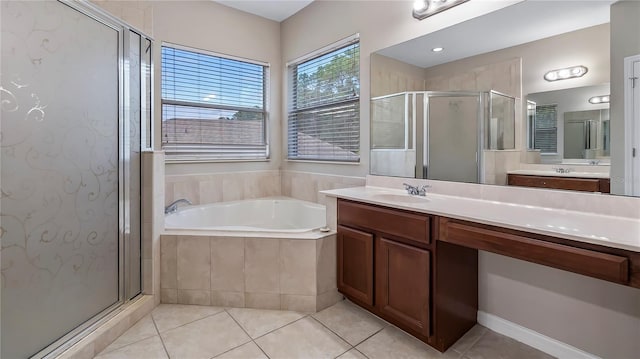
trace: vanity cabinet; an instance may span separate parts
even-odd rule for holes
[[[508,185],[513,186],[538,187],[538,188],[557,189],[582,191],[608,193],[610,192],[610,180],[605,178],[602,179],[594,178],[568,177],[552,176],[526,175],[520,174],[508,174]]]
[[[376,268],[375,272],[376,278],[376,300],[378,309],[388,318],[392,318],[396,323],[400,323],[425,336],[430,335],[430,310],[429,305],[430,293],[430,251],[411,246],[381,237],[377,242]]]
[[[342,293],[363,303],[369,305],[374,305],[373,279],[374,275],[373,259],[374,251],[373,247],[374,243],[372,234],[364,232],[343,226],[339,226],[337,237],[337,258],[338,264],[337,273],[338,277],[337,284],[339,289]]]
[[[338,206],[337,263],[338,290],[355,303],[394,324],[441,351],[446,350],[476,323],[477,303],[477,250],[436,241],[438,233],[438,218],[430,215],[339,199]],[[437,256],[442,256],[446,261],[439,261]]]

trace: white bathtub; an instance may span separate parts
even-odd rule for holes
[[[165,230],[169,231],[178,230],[194,230],[248,232],[273,233],[299,233],[313,231],[326,226],[326,211],[325,206],[313,203],[286,197],[269,197],[264,198],[181,207],[178,212],[165,216]]]

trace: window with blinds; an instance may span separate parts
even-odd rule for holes
[[[557,105],[537,105],[534,124],[534,136],[533,140],[535,149],[539,149],[541,153],[557,153]]]
[[[162,147],[171,159],[200,160],[205,159],[222,160],[263,159],[268,157],[266,95],[268,68],[266,64],[255,63],[224,57],[176,46],[163,45],[161,57],[162,63]]]
[[[355,162],[359,162],[360,113],[359,92],[360,88],[359,69],[359,43],[357,37],[341,44],[327,51],[289,66],[290,89],[288,119],[288,158],[296,160],[317,160]]]

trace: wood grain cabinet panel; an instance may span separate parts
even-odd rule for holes
[[[376,306],[387,316],[394,319],[396,324],[400,324],[401,327],[408,327],[425,336],[430,336],[430,295],[429,291],[430,285],[430,255],[429,251],[382,238],[377,241],[376,268]]]
[[[629,259],[625,257],[536,239],[521,235],[506,233],[501,231],[483,228],[469,224],[446,220],[443,228],[443,234],[440,239],[446,242],[487,251],[511,257],[557,268],[621,284],[628,284],[630,279],[630,264]]]
[[[343,293],[357,300],[369,305],[374,305],[374,300],[373,278],[374,270],[374,240],[372,234],[350,228],[343,226],[338,226],[337,243],[337,283],[338,289]]]
[[[572,177],[523,175],[517,174],[508,174],[508,185],[513,186],[538,187],[539,188],[558,189],[584,191],[609,193],[609,179],[586,178]]]
[[[394,237],[395,240],[416,242],[417,245],[430,243],[430,216],[416,214],[404,211],[396,210],[357,203],[344,201],[338,202],[338,223],[344,225],[354,228],[358,228],[375,229],[375,231]]]

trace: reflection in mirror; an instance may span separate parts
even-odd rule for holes
[[[609,84],[590,86],[530,94],[527,96],[529,121],[527,137],[532,139],[530,149],[540,151],[539,163],[577,163],[609,165],[610,148],[609,113],[609,102],[590,103],[588,99],[611,92]]]
[[[610,78],[612,58],[640,54],[640,35],[622,31],[639,20],[625,14],[615,1],[524,1],[462,23],[371,53],[371,141],[371,174],[497,184],[522,184],[509,178],[513,176],[559,177],[577,179],[594,178],[603,183],[585,190],[596,192],[608,192],[609,182],[615,194],[625,194],[625,174],[634,172],[625,166],[627,144],[624,139],[624,105],[622,101],[622,78]],[[542,96],[546,94],[575,91],[594,89],[593,96],[612,95],[612,105],[589,102],[590,96],[579,98],[580,106],[565,106],[562,100]],[[438,93],[479,93],[480,111],[465,111],[451,99],[429,96]],[[584,76],[565,80],[547,81],[543,77],[548,71],[582,65],[588,69]],[[436,109],[442,119],[432,124]],[[442,47],[445,51],[433,52],[434,47]],[[457,157],[457,151],[470,154]],[[470,130],[475,136],[466,136]]]

